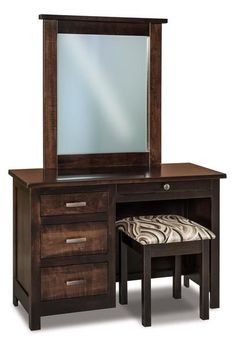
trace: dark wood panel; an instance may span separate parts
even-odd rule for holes
[[[68,33],[85,34],[108,35],[130,35],[149,36],[149,28],[148,23],[131,23],[109,22],[100,22],[74,21],[60,20],[58,23],[58,33]]]
[[[49,225],[43,226],[41,236],[41,258],[48,257],[57,256],[76,255],[98,253],[105,253],[107,250],[107,223],[101,222],[86,222],[88,223],[71,224]]]
[[[45,268],[41,269],[41,300],[52,300],[62,298],[67,298],[85,296],[106,294],[108,290],[108,278],[107,263],[101,264],[91,264],[77,265],[57,267],[49,268]]]
[[[201,198],[205,198],[210,196],[210,192],[206,191],[199,191],[195,190],[197,191],[184,191],[180,192],[178,191],[174,191],[166,193],[167,192],[148,193],[144,193],[129,195],[117,195],[117,202],[121,202],[148,201],[163,200],[161,201],[170,200],[182,199]]]
[[[62,256],[46,258],[41,258],[41,268],[70,265],[82,264],[86,264],[90,263],[94,264],[97,263],[101,263],[113,261],[113,256],[109,249],[108,253],[92,254],[87,254],[67,256]]]
[[[108,186],[106,185],[102,185],[96,186],[88,185],[84,184],[76,187],[76,185],[70,186],[64,186],[62,181],[62,183],[59,188],[58,186],[54,187],[52,184],[50,187],[42,187],[39,189],[38,190],[41,196],[42,195],[53,195],[70,194],[81,193],[100,192],[104,192],[108,190]]]
[[[149,131],[150,135],[149,142],[150,154],[149,163],[151,167],[154,166],[160,165],[161,161],[161,70],[162,38],[162,28],[161,24],[150,24],[149,28],[150,34],[150,66],[149,89],[149,112],[150,116],[149,125]]]
[[[151,252],[151,256],[154,257],[171,256],[175,256],[193,254],[200,254],[202,249],[202,241],[187,241],[189,242],[184,242],[165,244],[161,244],[156,247],[156,245],[150,245]]]
[[[31,225],[30,229],[31,235],[30,239],[31,257],[30,281],[29,304],[29,326],[31,330],[36,330],[40,329],[41,324],[40,317],[40,290],[41,286],[40,275],[40,198],[37,189],[30,189],[30,221]]]
[[[57,169],[57,30],[58,24],[57,20],[45,20],[43,23],[43,145],[44,167],[46,169]]]
[[[13,289],[14,293],[17,298],[21,303],[24,308],[28,313],[29,309],[29,298],[28,294],[16,279],[14,279],[13,282]]]
[[[108,204],[108,192],[90,192],[88,193],[65,194],[49,195],[41,195],[41,216],[64,215],[70,215],[77,214],[90,213],[103,212],[107,210]]]
[[[162,164],[158,167],[152,168],[145,167],[141,168],[140,167],[135,171],[126,169],[126,167],[122,167],[123,175],[120,174],[120,168],[118,168],[118,172],[115,170],[110,171],[109,168],[104,167],[104,172],[106,173],[99,172],[99,177],[96,172],[91,172],[87,170],[80,175],[79,169],[78,172],[79,177],[75,176],[76,172],[72,171],[70,180],[70,176],[64,181],[60,181],[57,179],[58,175],[57,170],[31,169],[27,169],[9,170],[9,174],[16,180],[26,187],[39,186],[51,188],[63,187],[78,187],[86,185],[88,186],[93,185],[117,184],[132,183],[132,184],[139,183],[155,182],[167,180],[170,181],[176,180],[181,181],[187,180],[212,179],[226,178],[226,174],[197,165],[190,163],[171,163],[169,164]]]
[[[116,187],[114,186],[109,186],[109,200],[108,221],[108,232],[109,236],[108,241],[108,246],[109,252],[108,251],[109,260],[108,264],[109,278],[109,290],[111,302],[113,302],[115,307],[116,299],[116,265],[115,261],[116,261],[115,255],[116,247],[116,237],[115,239],[116,233],[115,221],[116,219]]]
[[[150,23],[148,22],[157,23],[167,23],[168,20],[163,18],[142,18],[114,17],[105,17],[87,16],[67,15],[60,15],[44,14],[40,14],[38,19],[49,20],[57,20],[62,21],[60,20],[73,21],[84,21],[101,22],[99,21],[111,23],[112,22],[117,23],[115,22],[122,23]]]
[[[91,168],[102,167],[100,168],[118,166],[116,167],[127,166],[125,167],[134,166],[148,166],[148,153],[106,153],[104,154],[97,154],[65,155],[58,155],[58,168],[59,174],[69,173],[68,169],[69,170],[78,169],[80,170],[84,168]]]
[[[103,212],[99,213],[92,213],[76,214],[72,215],[50,216],[41,217],[41,221],[42,225],[50,225],[54,224],[56,225],[61,224],[76,223],[89,222],[102,221],[106,221],[107,219],[107,212]]]
[[[25,189],[19,186],[15,186],[16,192],[15,220],[16,228],[16,234],[15,238],[16,246],[15,252],[16,260],[16,278],[23,288],[29,293],[30,287],[30,268],[31,260],[30,233],[30,209],[29,192]]]
[[[168,180],[164,182],[147,183],[135,184],[120,184],[117,188],[117,193],[122,195],[137,194],[145,193],[147,194],[161,192],[169,193],[179,191],[177,192],[200,191],[209,191],[210,193],[211,187],[211,180],[187,181],[180,181],[172,182],[168,183]],[[170,185],[166,187],[166,184]]]
[[[152,201],[152,200],[136,202],[136,201],[125,202],[117,203],[116,208],[116,220],[118,220],[130,216],[147,215],[170,214],[177,214],[182,215],[187,217],[187,216],[184,210],[185,208],[186,200],[182,199],[175,200],[156,200]]]
[[[211,198],[209,197],[210,198],[195,199],[191,199],[188,201],[187,210],[187,214],[188,218],[210,229],[211,229]]]
[[[212,181],[212,186],[213,194],[211,202],[211,230],[215,233],[216,237],[211,243],[210,264],[210,308],[220,308],[220,181]]]
[[[43,301],[41,303],[41,315],[44,316],[59,314],[84,311],[102,309],[108,308],[115,307],[115,302],[111,296],[105,295],[99,295],[95,296],[82,297],[65,299]]]
[[[14,284],[17,278],[17,187],[15,182],[13,182],[13,197],[12,195],[13,201],[13,243],[12,247],[13,245],[13,304],[14,306],[18,306],[18,297],[15,290]]]

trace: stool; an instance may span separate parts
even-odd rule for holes
[[[119,300],[120,304],[127,304],[127,282],[128,278],[127,261],[127,245],[140,254],[142,258],[142,323],[144,327],[151,326],[151,259],[157,257],[174,256],[173,285],[173,297],[177,299],[181,298],[181,276],[182,272],[181,267],[182,259],[182,255],[197,254],[201,254],[200,287],[200,318],[204,320],[209,319],[209,242],[216,237],[213,232],[197,223],[182,216],[174,215],[158,215],[154,216],[149,216],[127,217],[116,222],[116,226],[120,233],[120,259],[119,268],[120,272],[119,293]]]

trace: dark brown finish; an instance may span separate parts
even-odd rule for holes
[[[206,168],[190,163],[175,163],[171,164],[162,164],[157,168],[145,168],[136,170],[131,172],[124,167],[122,169],[122,176],[119,170],[118,172],[104,169],[104,173],[97,174],[88,170],[80,175],[78,170],[78,179],[71,180],[69,175],[67,180],[63,181],[57,181],[57,172],[54,170],[32,169],[14,170],[9,170],[9,174],[17,181],[27,187],[31,187],[35,186],[40,187],[60,187],[92,185],[96,185],[128,183],[143,183],[171,181],[176,180],[180,181],[204,179],[213,179],[226,178],[226,174]],[[46,175],[44,171],[54,173],[56,174]],[[73,171],[72,179],[75,173]]]
[[[31,237],[30,244],[31,253],[30,262],[31,266],[30,273],[30,288],[28,293],[29,297],[29,326],[31,330],[36,330],[40,329],[41,324],[40,319],[41,314],[40,311],[40,291],[41,287],[40,274],[40,205],[39,196],[36,190],[32,189],[29,193],[30,193],[30,212],[31,214],[29,219],[30,223],[30,233]]]
[[[115,244],[116,239],[115,220],[125,216],[165,213],[182,214],[213,230],[218,238],[211,243],[210,284],[210,307],[219,307],[219,180],[227,175],[189,163],[177,164],[161,164],[161,24],[166,23],[166,19],[121,18],[69,16],[39,15],[43,19],[44,81],[43,102],[44,122],[44,169],[10,170],[9,174],[14,178],[13,195],[13,304],[17,305],[19,300],[29,314],[29,325],[32,330],[40,329],[40,317],[48,315],[113,307],[115,306],[115,289],[116,279],[121,279],[119,299],[121,303],[127,303],[127,279],[142,279],[143,297],[142,310],[143,324],[147,326],[151,324],[151,277],[174,276],[174,296],[179,297],[181,293],[180,282],[181,275],[185,275],[185,285],[192,280],[201,286],[201,297],[200,310],[202,319],[208,318],[209,285],[206,281],[209,271],[208,246],[203,246],[201,242],[186,243],[177,247],[170,245],[161,245],[157,248],[150,246],[143,252],[143,247],[127,237],[120,251],[124,254],[120,260],[119,243]],[[124,153],[57,156],[57,33],[82,33],[126,35],[146,35],[150,37],[150,67],[148,85],[148,103],[149,153]],[[65,243],[65,238],[74,239],[84,239],[79,243]],[[83,202],[82,206],[65,207],[68,203]],[[170,189],[164,190],[164,184],[170,185]],[[116,256],[119,267],[115,268]],[[81,281],[66,283],[64,281]],[[80,278],[81,273],[85,278]]]
[[[122,234],[123,233],[119,232],[119,246],[120,250],[119,265],[119,271],[120,275],[119,284],[119,302],[122,306],[123,305],[128,303],[127,290],[128,270],[127,255],[127,245],[123,242],[122,241]]]
[[[29,314],[29,325],[31,330],[40,329],[40,318],[44,315],[112,307],[115,305],[115,261],[114,257],[115,249],[115,192],[113,186],[106,186],[106,193],[102,187],[89,187],[69,189],[59,189],[27,188],[16,179],[14,183],[14,255],[13,268],[14,272],[13,285],[13,303],[17,304],[19,299]],[[92,214],[83,214],[85,220],[78,221],[78,215],[40,216],[41,197],[50,195],[59,197],[70,196],[72,191],[79,195],[84,194],[90,198],[103,197],[106,201],[106,212],[97,213],[96,208]],[[63,229],[66,236],[74,231],[86,234],[86,240],[88,244],[87,250],[72,250],[73,245],[69,243],[71,254],[65,255],[62,249],[55,249],[56,245],[50,245],[59,253],[52,256],[50,247],[43,238],[47,232],[52,238],[52,234],[59,226]],[[89,287],[82,282],[83,293],[69,288],[66,292],[64,286],[60,286],[62,278],[71,272],[74,268],[76,276],[83,270],[88,276],[87,280]],[[24,286],[18,282],[17,269],[21,267],[27,257],[28,263],[23,268],[25,281]],[[104,288],[103,294],[99,294],[100,290],[93,281],[97,283],[101,282],[101,288]],[[106,271],[100,271],[96,274],[101,264],[105,264]],[[41,301],[41,290],[45,298],[52,298],[48,301]],[[41,252],[51,256],[46,258],[41,258]],[[59,282],[59,288],[56,286],[49,288],[51,284],[55,283]],[[58,275],[62,269],[66,270],[64,274]],[[69,299],[68,295],[80,295]],[[62,295],[66,298],[53,299]],[[24,254],[23,249],[30,250]],[[95,270],[88,271],[88,267]],[[98,211],[101,205],[97,204]],[[19,211],[21,215],[18,221]],[[57,235],[58,239],[62,235]],[[20,253],[16,250],[20,248]],[[55,275],[56,269],[58,276]]]
[[[121,302],[127,298],[127,251],[126,247],[129,246],[141,255],[142,259],[142,323],[144,327],[151,326],[151,279],[152,273],[151,269],[153,257],[171,256],[175,256],[175,261],[173,275],[173,295],[176,299],[181,298],[181,281],[182,269],[181,264],[183,256],[187,254],[201,254],[201,265],[199,270],[201,278],[200,283],[200,298],[199,302],[200,312],[200,319],[209,319],[209,260],[210,256],[209,247],[209,240],[185,242],[178,242],[167,244],[151,244],[145,245],[141,244],[124,233],[122,231],[120,239],[120,247],[121,251],[120,258],[124,255],[124,259],[121,259],[120,264],[124,265],[121,270],[122,276],[120,276],[120,283],[119,287],[121,290],[120,296],[121,298]]]
[[[149,91],[149,132],[150,136],[149,141],[149,148],[150,152],[149,159],[149,163],[150,167],[160,165],[161,161],[161,57],[162,35],[162,26],[159,24],[150,24],[150,33],[149,31],[150,39],[150,68]]]
[[[70,224],[48,225],[42,226],[41,241],[41,257],[43,258],[48,257],[63,256],[99,253],[105,253],[107,250],[107,234],[108,232],[107,223],[101,222],[86,222],[88,223]]]
[[[58,24],[57,20],[44,20],[43,25],[43,145],[44,167],[46,169],[57,169],[57,28]]]
[[[210,319],[209,318],[209,242],[210,241],[206,240],[202,242],[201,267],[201,273],[200,294],[200,318],[204,320]]]
[[[32,236],[30,250],[31,275],[28,273],[29,288],[28,292],[14,279],[14,302],[19,299],[30,313],[31,329],[38,329],[40,325],[40,317],[43,315],[111,307],[115,305],[115,256],[119,263],[119,250],[115,248],[115,219],[130,215],[164,213],[182,214],[209,228],[214,224],[216,229],[218,221],[217,215],[212,207],[219,204],[213,201],[218,198],[214,182],[218,183],[218,177],[223,174],[196,166],[192,164],[171,164],[161,166],[161,172],[165,167],[165,172],[174,175],[169,177],[165,176],[161,179],[160,172],[157,180],[154,176],[139,179],[130,178],[122,180],[105,176],[94,184],[94,180],[63,182],[31,182],[36,177],[28,175],[33,171],[27,170],[13,171],[14,184],[22,190],[28,192],[30,198],[28,207],[31,212],[27,219],[31,225],[28,230]],[[41,292],[41,281],[40,274],[43,269],[79,266],[80,265],[106,263],[108,272],[107,294],[51,300],[42,302],[40,298]],[[57,228],[67,231],[72,230],[81,223],[105,223],[107,227],[107,249],[106,253],[81,254],[76,252],[71,255],[62,255],[63,247],[58,251],[58,255],[41,258],[42,242],[43,234],[47,229],[51,236]],[[95,209],[93,213],[40,216],[40,206],[42,197],[52,196],[61,197],[84,194],[91,197],[93,193],[99,194],[108,193],[105,212],[99,212]],[[172,245],[160,245],[158,253],[159,257],[152,260],[151,277],[173,276],[174,266],[174,256],[185,254],[182,258],[182,274],[187,276],[200,285],[198,273],[200,268],[199,256],[194,254],[190,256],[192,244],[188,242],[184,248],[180,247],[177,252]],[[129,248],[127,258],[129,265],[127,276],[128,280],[141,278],[142,270],[142,261],[138,254]],[[211,272],[211,280],[212,284],[211,297],[217,299],[218,287],[218,276]],[[201,245],[194,241],[195,253],[201,254]],[[169,191],[162,191],[164,183],[169,183],[171,187]],[[17,263],[23,260],[14,253],[14,261],[17,268]],[[16,245],[21,241],[21,232],[15,239]],[[150,247],[151,257],[156,256],[155,249]],[[19,211],[19,206],[15,204],[15,216]],[[219,255],[216,251],[214,256],[217,261]],[[165,256],[167,251],[173,256]],[[116,277],[119,281],[119,269]],[[33,174],[39,171],[34,169]],[[213,263],[211,270],[215,268]],[[189,173],[189,177],[184,176]],[[140,247],[136,249],[140,252]]]
[[[92,295],[85,297],[79,297],[63,299],[55,300],[42,301],[40,305],[41,307],[41,316],[45,316],[75,312],[86,311],[91,310],[104,309],[114,307],[114,302],[111,296],[105,295]]]
[[[40,19],[43,19],[44,27],[44,169],[55,169],[64,170],[110,166],[149,166],[154,167],[161,164],[161,32],[162,24],[168,22],[164,19],[140,19],[92,17],[68,16],[60,16],[40,15]],[[144,35],[150,37],[150,66],[148,84],[148,119],[149,137],[148,152],[138,153],[87,154],[79,155],[57,155],[57,49],[57,33],[69,33],[107,35]]]
[[[41,215],[44,216],[69,215],[85,213],[89,213],[102,212],[106,211],[108,206],[108,196],[107,192],[91,192],[87,193],[68,194],[46,195],[41,195]],[[81,206],[76,206],[76,204],[81,204]]]
[[[107,264],[106,263],[102,264],[95,264],[73,265],[60,267],[44,268],[41,271],[41,300],[52,300],[64,298],[78,297],[82,296],[97,295],[106,294],[108,289],[108,277]]]
[[[81,214],[75,215],[77,214],[71,215],[49,216],[41,217],[41,221],[42,225],[64,224],[67,223],[77,223],[102,221],[106,221],[107,219],[107,212],[103,212],[99,213],[95,213],[97,214],[91,213],[87,213]]]
[[[68,21],[60,20],[58,23],[58,33],[71,33],[103,35],[130,35],[149,36],[149,28],[148,23],[132,23],[110,22],[96,22],[74,21]]]
[[[112,167],[116,166],[119,167],[126,166],[124,167],[135,166],[148,166],[148,153],[117,153],[115,154],[107,153],[104,154],[100,154],[62,155],[58,155],[58,165],[59,173],[64,171],[70,174],[70,170],[76,170],[75,172],[77,174],[79,166],[79,170],[86,168],[97,168],[101,167],[103,169],[108,167]],[[104,171],[101,172],[104,173]]]
[[[14,279],[13,282],[13,287],[14,297],[21,302],[22,306],[24,307],[27,312],[29,312],[29,301],[28,294],[26,292],[16,279]]]
[[[173,297],[176,299],[180,299],[181,297],[181,282],[182,264],[182,258],[179,254],[179,256],[175,256],[174,272],[173,277]]]
[[[143,265],[142,276],[142,325],[145,327],[151,326],[151,255],[150,248],[148,247],[143,247],[142,252],[142,261]]]
[[[17,188],[15,184],[13,184],[13,294],[13,304],[14,306],[18,306],[18,296],[17,298],[14,282],[15,284],[15,280],[17,277],[17,209]]]
[[[210,264],[211,268],[210,283],[210,290],[211,294],[210,299],[210,308],[219,308],[220,304],[220,274],[220,256],[219,258],[220,250],[220,226],[219,201],[220,195],[219,181],[212,181],[212,192],[211,215],[211,230],[216,234],[216,238],[211,244],[211,260]]]
[[[192,191],[197,193],[204,192],[210,193],[211,186],[210,182],[205,180],[189,181],[187,180],[183,182],[177,181],[173,181],[168,184],[168,190],[164,190],[167,182],[144,183],[129,185],[131,184],[120,184],[117,189],[117,193],[121,196],[139,194],[147,194],[164,193],[167,195],[174,192],[183,193]]]
[[[30,280],[29,276],[30,268],[30,251],[31,253],[30,244],[30,228],[29,221],[30,217],[29,215],[30,211],[29,204],[29,199],[30,199],[28,191],[18,185],[14,185],[14,197],[15,209],[14,216],[15,234],[14,238],[15,246],[14,254],[16,255],[15,260],[15,277],[25,290],[29,292],[30,286]]]
[[[111,258],[107,253],[96,253],[92,254],[79,254],[68,256],[69,255],[52,257],[45,258],[41,258],[41,268],[51,267],[56,266],[60,267],[61,266],[75,264],[73,265],[81,264],[94,263],[92,264],[98,263],[102,263],[107,262],[107,260]]]
[[[124,17],[104,17],[88,16],[84,16],[64,15],[60,15],[44,14],[40,14],[38,19],[49,20],[56,20],[63,21],[61,20],[72,21],[81,21],[90,22],[88,21],[95,22],[101,22],[99,21],[111,23],[109,22],[128,23],[159,23],[159,24],[163,23],[163,24],[168,22],[168,20],[167,19],[147,18],[136,18],[130,17],[132,18]]]

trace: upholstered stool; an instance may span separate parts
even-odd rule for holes
[[[156,216],[146,216],[130,217],[122,219],[116,222],[116,226],[120,232],[120,265],[119,300],[120,304],[127,304],[127,245],[138,252],[142,257],[143,270],[142,271],[142,324],[145,326],[151,326],[151,260],[153,257],[174,256],[175,260],[173,275],[173,297],[177,299],[181,297],[181,269],[182,255],[195,254],[201,254],[200,289],[200,319],[209,319],[209,241],[215,238],[214,233],[197,223],[178,215],[158,215]]]

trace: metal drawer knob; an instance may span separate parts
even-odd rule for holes
[[[84,207],[88,204],[84,201],[80,201],[78,202],[67,202],[66,205],[67,208],[73,208],[80,207]]]
[[[84,279],[81,279],[77,280],[67,281],[65,282],[66,286],[74,286],[83,284],[87,281]]]
[[[163,187],[164,189],[166,191],[170,190],[170,184],[166,183],[166,185],[165,183]]]
[[[79,238],[70,238],[65,240],[65,243],[70,244],[76,244],[83,243],[87,241],[87,238],[86,237],[83,237]]]

